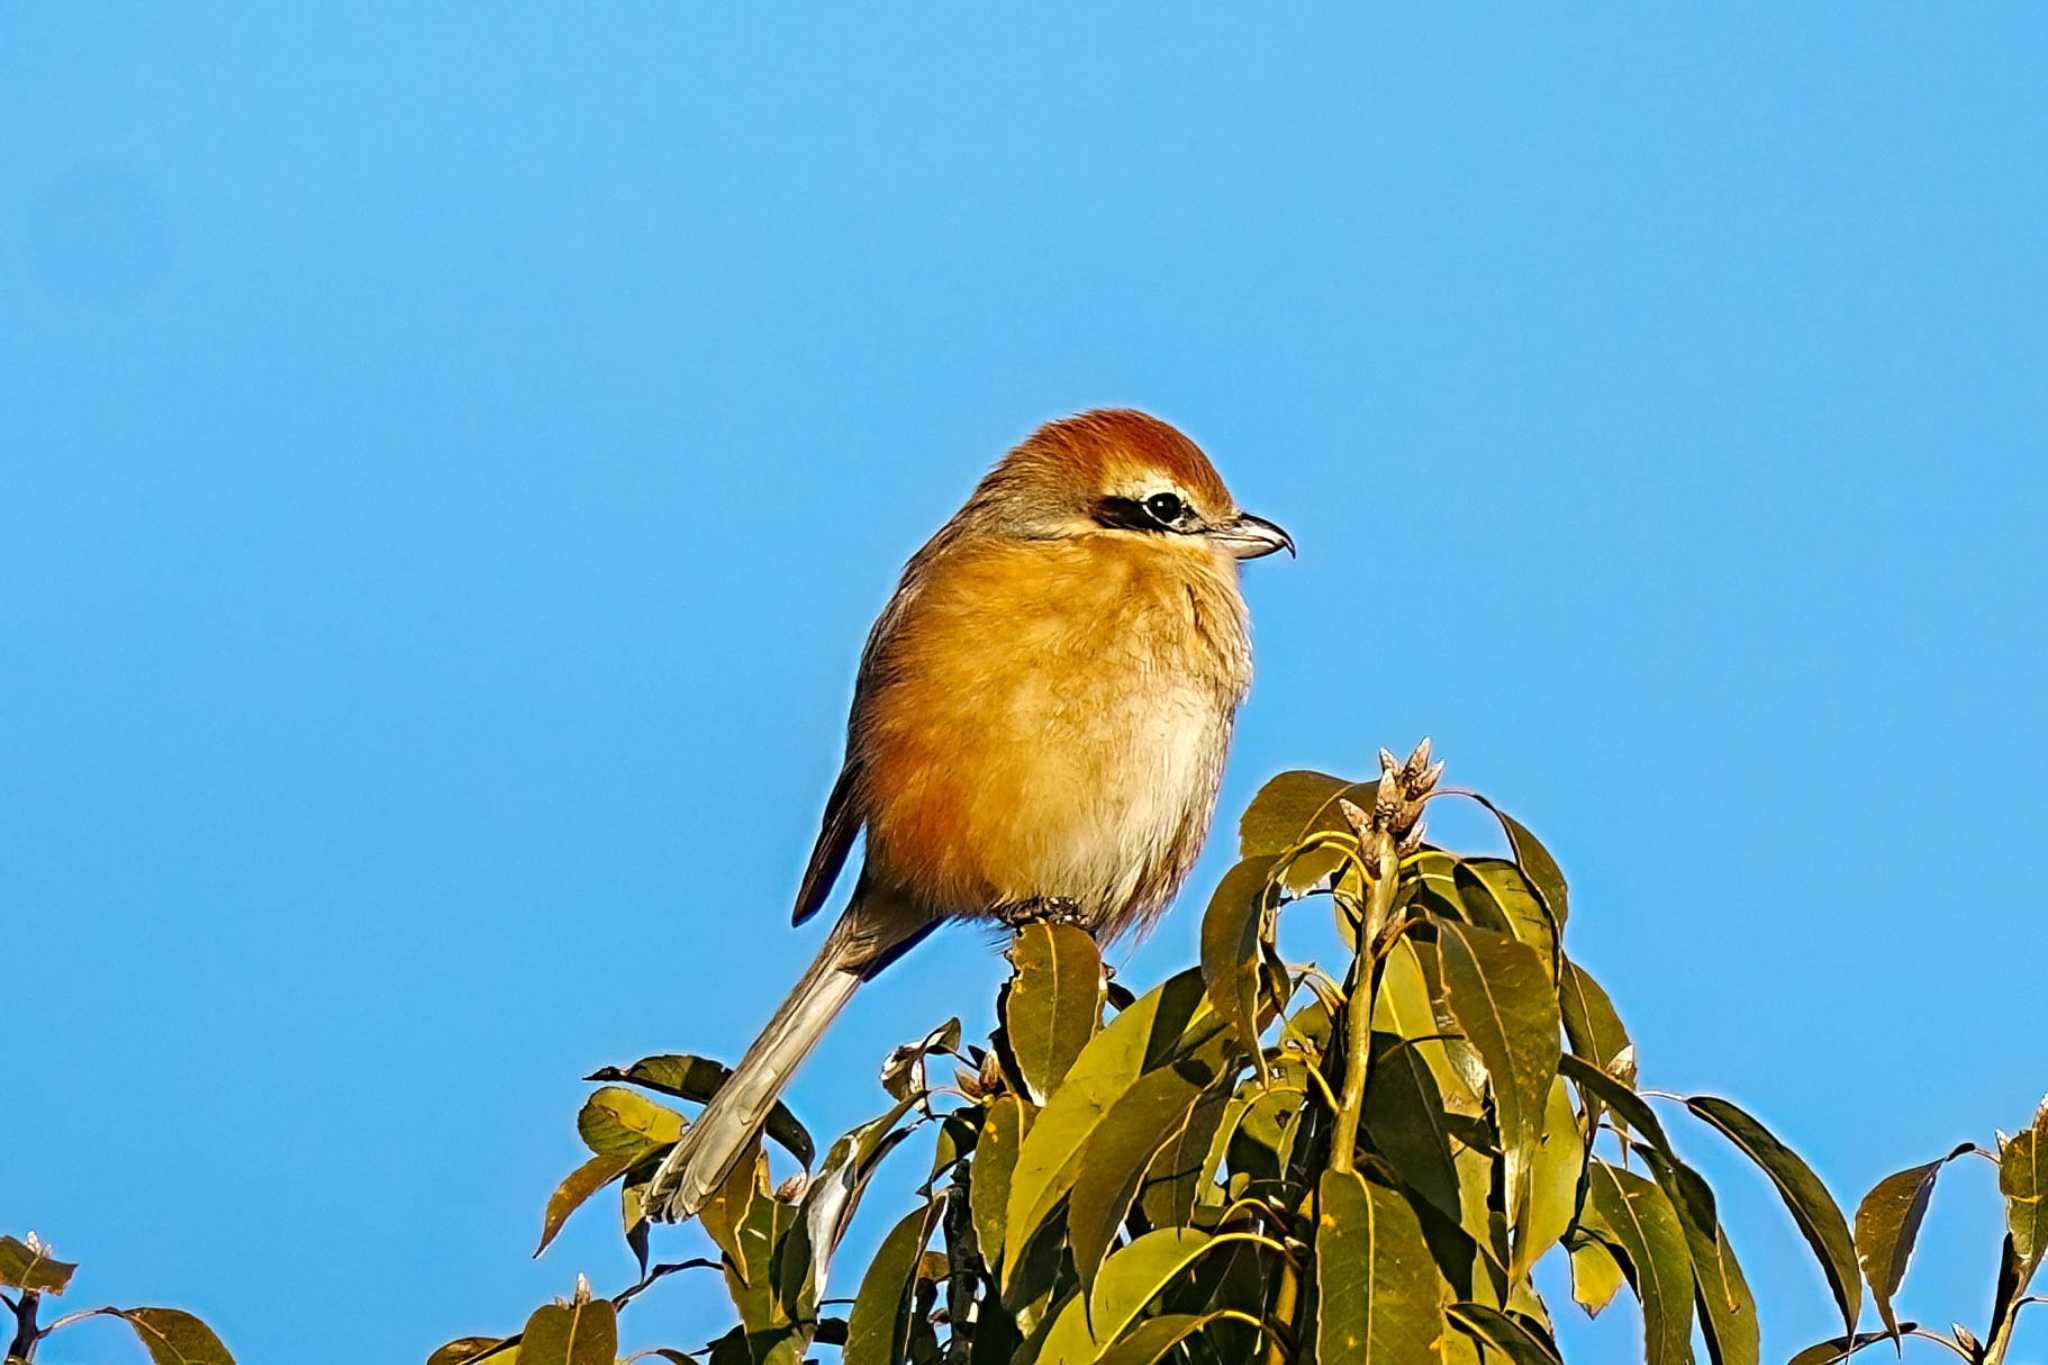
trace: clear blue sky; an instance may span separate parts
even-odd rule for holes
[[[123,6],[13,1],[0,10],[0,860],[8,1035],[0,1221],[84,1260],[77,1295],[198,1309],[249,1362],[410,1361],[453,1334],[509,1329],[583,1269],[603,1288],[629,1275],[608,1208],[588,1210],[539,1264],[527,1260],[547,1190],[576,1163],[581,1073],[656,1050],[737,1051],[815,944],[786,908],[833,774],[857,649],[900,564],[1005,446],[1043,418],[1106,402],[1150,407],[1198,436],[1250,506],[1289,525],[1303,557],[1251,568],[1260,670],[1226,782],[1225,812],[1285,766],[1365,770],[1374,747],[1432,734],[1453,768],[1545,834],[1575,882],[1575,952],[1609,983],[1638,1041],[1646,1084],[1729,1093],[1778,1126],[1841,1193],[2027,1118],[2048,1082],[2041,889],[2048,398],[2048,21],[2038,7],[1547,6],[1417,19],[1338,8],[790,8],[737,15],[686,5]],[[867,1116],[883,1051],[956,1010],[983,1028],[1001,965],[973,933],[931,944],[861,999],[793,1097],[820,1132]],[[1716,1179],[1778,1358],[1827,1331],[1827,1294],[1775,1198],[1709,1134],[1683,1127],[1680,1142]],[[1995,1253],[1993,1173],[1970,1161],[1944,1180],[1904,1300],[1910,1314],[1982,1325]],[[653,1295],[626,1318],[631,1344],[694,1344],[724,1317],[704,1278]],[[1576,1361],[1627,1359],[1635,1329],[1553,1299]],[[1193,957],[1197,916],[1184,907],[1123,970],[1146,981]],[[908,1158],[867,1210],[856,1251],[906,1204]],[[45,1358],[73,1365],[130,1349],[87,1330]]]

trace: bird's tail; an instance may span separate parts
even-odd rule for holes
[[[875,964],[873,948],[850,910],[833,929],[818,955],[764,1029],[661,1165],[647,1193],[647,1206],[660,1221],[683,1221],[695,1215],[720,1185],[761,1128],[786,1085]]]

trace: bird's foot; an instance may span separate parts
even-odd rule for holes
[[[1023,902],[1000,911],[999,918],[1014,933],[1030,924],[1039,923],[1071,925],[1084,930],[1090,930],[1080,903],[1070,898],[1056,897],[1042,897]]]

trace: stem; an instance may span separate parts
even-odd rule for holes
[[[11,1305],[16,1319],[16,1331],[5,1357],[26,1362],[33,1361],[40,1334],[38,1320],[41,1293],[35,1290],[24,1288],[17,1303]]]
[[[1367,1079],[1373,997],[1377,978],[1377,945],[1391,911],[1398,880],[1398,861],[1392,836],[1381,831],[1370,848],[1373,873],[1366,913],[1354,962],[1345,1014],[1347,1027],[1344,1083],[1333,1136],[1330,1170],[1350,1174],[1355,1168],[1355,1154]]]
[[[2043,1259],[2041,1255],[2019,1266],[2017,1282],[2012,1289],[2012,1301],[2005,1311],[2001,1321],[1995,1324],[1989,1340],[1986,1344],[1982,1365],[2003,1365],[2018,1321],[2020,1310],[2030,1300],[2026,1292]]]

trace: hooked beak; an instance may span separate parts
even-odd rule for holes
[[[1284,548],[1292,558],[1296,556],[1295,542],[1284,529],[1270,520],[1248,513],[1241,513],[1231,520],[1216,526],[1209,531],[1209,537],[1240,560],[1260,558]]]

